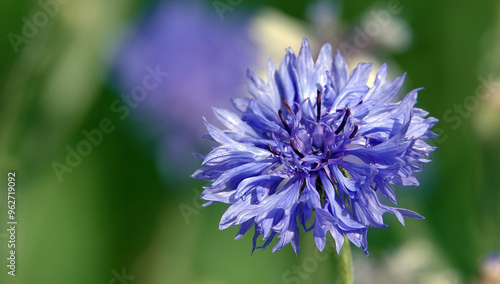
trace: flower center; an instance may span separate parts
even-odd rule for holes
[[[273,154],[281,157],[283,162],[290,166],[288,168],[294,171],[313,171],[322,168],[323,165],[328,164],[328,160],[338,158],[342,156],[342,150],[356,135],[358,131],[358,125],[350,123],[351,112],[349,108],[338,109],[333,113],[322,107],[322,95],[321,90],[317,89],[316,106],[314,109],[309,100],[303,101],[300,105],[296,103],[293,110],[284,97],[281,98],[284,106],[284,111],[281,108],[277,113],[284,130],[279,133],[273,133],[272,135],[277,145],[274,149],[271,145],[267,145],[267,149]]]

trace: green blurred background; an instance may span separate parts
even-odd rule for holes
[[[218,231],[219,218],[227,207],[221,204],[203,208],[199,199],[202,183],[188,178],[199,163],[191,156],[187,157],[184,171],[158,166],[158,138],[148,133],[149,126],[133,115],[119,121],[109,107],[120,93],[110,74],[115,58],[114,49],[119,43],[124,27],[134,26],[154,1],[74,0],[60,5],[60,10],[28,40],[17,46],[12,44],[10,34],[22,34],[25,17],[29,19],[41,8],[37,2],[20,0],[16,2],[1,1],[0,50],[0,163],[1,167],[0,220],[0,283],[337,283],[334,252],[317,253],[311,234],[301,234],[301,252],[297,258],[289,246],[273,254],[268,250],[251,253],[251,235],[234,242],[237,228]],[[496,283],[490,274],[500,270],[487,265],[485,257],[500,250],[500,83],[500,23],[500,4],[496,1],[420,1],[400,0],[402,10],[398,15],[412,39],[404,49],[388,51],[381,47],[370,50],[374,58],[389,62],[389,68],[407,71],[406,91],[424,85],[418,105],[440,120],[435,129],[441,137],[432,142],[440,148],[430,156],[433,160],[418,177],[421,187],[397,190],[399,206],[421,213],[426,220],[407,220],[406,227],[401,227],[394,216],[385,216],[389,229],[368,232],[370,257],[365,258],[358,248],[353,248],[357,283]],[[225,14],[250,19],[269,10],[298,23],[315,35],[314,17],[307,13],[313,3],[305,1],[244,1],[220,1],[233,8]],[[82,130],[96,129],[104,118],[113,118],[113,132],[103,135],[103,141],[60,181],[54,171],[53,161],[64,162],[68,145],[74,148],[83,139]],[[7,276],[7,174],[10,170],[16,172],[17,263],[15,277]],[[375,7],[383,9],[392,1],[346,1],[332,5],[342,10],[334,21],[341,23],[344,35],[363,25],[362,18]],[[266,43],[279,51],[301,43],[277,41]],[[261,54],[252,66],[265,67],[267,54]],[[216,14],[215,1],[205,1],[207,13]],[[329,35],[317,36],[318,44]],[[469,104],[461,111],[459,105]],[[330,237],[327,246],[334,245]]]

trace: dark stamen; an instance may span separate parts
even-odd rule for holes
[[[329,160],[327,159],[329,159],[331,155],[331,151],[329,150],[328,149],[325,157],[324,157],[322,161],[325,162]]]
[[[358,130],[359,129],[357,124],[355,124],[354,127],[354,129],[352,133],[350,134],[349,139],[352,139],[354,137]]]
[[[267,146],[267,149],[272,153],[278,156],[282,155],[281,154],[279,151],[273,148],[272,147],[269,143]]]
[[[324,205],[326,197],[326,193],[323,186],[320,178],[318,177],[317,176],[316,183],[316,189],[319,195],[320,195],[320,199],[321,207],[324,207]]]
[[[288,103],[284,97],[282,95],[281,99],[288,113],[288,114],[292,114],[292,111]]]
[[[317,121],[319,121],[321,117],[321,98],[322,100],[321,94],[321,90],[319,89],[317,89]]]
[[[342,129],[344,128],[348,118],[350,115],[350,109],[348,108],[346,108],[345,114],[341,123],[335,132],[335,134],[339,134]]]
[[[278,113],[282,123],[285,128],[286,131],[290,134],[291,134],[291,132],[290,128],[287,123],[283,114],[282,110],[280,108],[278,112]]]
[[[296,146],[294,138],[291,138],[290,143],[293,150],[300,158],[304,158],[304,156],[298,149],[297,144]]]

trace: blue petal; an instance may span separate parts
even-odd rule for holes
[[[269,95],[269,89],[266,83],[261,79],[252,71],[249,68],[247,71],[247,87],[250,94],[263,106],[267,107],[268,110],[271,111],[279,107],[279,98]]]
[[[292,67],[295,63],[295,56],[291,50],[287,50],[287,53],[279,68],[278,73],[276,77],[276,81],[281,94],[285,98],[289,105],[293,105],[295,101],[295,96],[298,91],[293,72]]]
[[[208,122],[204,117],[204,121],[205,125],[208,131],[210,136],[216,141],[223,145],[237,143],[222,131],[209,123]]]
[[[297,58],[297,67],[299,74],[300,75],[304,75],[309,74],[312,72],[314,65],[314,61],[311,52],[308,40],[305,38],[303,38],[301,48],[299,54]]]
[[[221,170],[226,169],[246,163],[254,162],[263,160],[272,155],[269,151],[256,147],[237,143],[230,145],[220,146],[211,151],[205,158],[202,165],[215,166],[219,166]]]
[[[281,177],[273,175],[262,175],[260,176],[252,177],[245,179],[239,184],[237,189],[236,190],[236,198],[238,199],[247,194],[250,190],[254,189],[258,186],[261,186],[267,188],[275,187],[283,180]]]
[[[384,62],[381,66],[377,72],[374,82],[372,86],[363,99],[365,101],[370,100],[373,95],[376,92],[378,92],[378,89],[386,83],[387,70],[387,66]]]
[[[365,94],[369,89],[366,83],[370,74],[371,64],[360,63],[352,72],[348,80],[345,85],[341,90],[335,104],[334,103],[334,108],[343,107],[348,107],[350,108],[357,105],[363,98]]]
[[[273,210],[282,209],[290,213],[290,209],[294,203],[295,204],[298,199],[299,190],[302,185],[301,178],[295,177],[288,181],[285,185],[279,192],[268,197],[258,204],[250,204],[250,199],[243,200],[241,199],[231,206],[227,210],[222,217],[219,226],[221,230],[231,226],[237,225],[250,219],[255,217],[255,222],[258,223],[267,218],[275,216],[270,216]]]
[[[237,240],[241,238],[253,225],[254,223],[252,219],[246,222],[242,223],[239,228],[238,232],[235,238],[235,240]]]
[[[232,98],[231,101],[236,109],[242,112],[246,112],[250,104],[251,99],[249,98]]]
[[[396,97],[402,86],[405,78],[406,77],[406,73],[402,75],[383,85],[375,91],[372,97],[369,97],[374,100],[375,100],[380,104],[385,104],[390,102]]]
[[[229,110],[217,108],[213,107],[214,114],[219,120],[222,123],[231,131],[238,135],[240,139],[246,136],[257,138],[259,137],[255,131],[251,127],[241,120],[241,118],[235,113]]]
[[[315,65],[315,77],[317,78],[317,82],[321,85],[325,85],[327,82],[326,74],[327,75],[326,71],[330,71],[332,67],[333,62],[332,53],[332,49],[331,45],[327,43],[323,45],[318,56],[318,58]],[[325,76],[324,78],[321,76]]]
[[[348,70],[347,65],[345,59],[339,50],[337,50],[337,52],[334,58],[332,74],[332,79],[333,87],[337,94],[343,89],[345,84],[346,84],[348,77]]]
[[[212,193],[217,192],[226,188],[226,185],[230,184],[229,188],[233,190],[232,185],[240,182],[244,179],[250,177],[260,174],[267,168],[270,166],[270,163],[248,163],[229,170],[224,173],[214,182],[208,187],[203,191],[207,193]]]
[[[343,229],[348,230],[363,228],[363,226],[354,220],[348,211],[348,210],[342,208],[338,203],[335,197],[335,190],[330,180],[324,172],[320,172],[319,175],[324,189],[331,206],[330,209],[333,214],[333,218],[335,218],[335,222],[339,222],[339,224]],[[326,217],[324,217],[324,220],[331,220]]]

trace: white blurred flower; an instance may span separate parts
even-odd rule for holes
[[[480,269],[480,276],[481,278],[480,283],[483,284],[500,284],[500,254],[497,253],[493,253],[487,256],[486,256],[482,263],[482,265]]]
[[[374,258],[354,257],[354,270],[360,272],[356,274],[355,280],[355,284],[456,284],[463,283],[458,272],[454,271],[444,260],[438,249],[429,241],[421,239],[409,241],[397,250],[384,256],[381,261]]]

